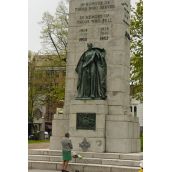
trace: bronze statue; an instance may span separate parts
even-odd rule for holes
[[[77,65],[76,69],[75,69],[78,75],[78,81],[77,88],[78,94],[77,99],[106,99],[106,83],[107,67],[105,59],[105,50],[103,49],[97,48],[93,48],[93,47],[92,43],[88,43],[90,44],[87,44],[88,48],[88,50],[83,53]]]

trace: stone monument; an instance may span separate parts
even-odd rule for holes
[[[139,125],[138,119],[130,115],[130,107],[129,93],[130,89],[129,85],[130,65],[130,39],[129,35],[130,15],[130,0],[70,0],[69,9],[69,24],[68,47],[68,51],[66,71],[66,79],[65,98],[64,113],[62,114],[58,113],[54,116],[52,136],[50,140],[50,149],[61,149],[60,142],[66,131],[70,133],[74,148],[77,151],[100,152],[118,152],[125,153],[140,152]]]

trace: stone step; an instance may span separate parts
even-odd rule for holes
[[[121,153],[105,153],[89,152],[76,152],[86,158],[93,158],[110,159],[115,159],[130,160],[134,160],[138,161],[143,160],[143,154],[142,152],[138,153],[131,153],[127,154]],[[41,149],[30,149],[29,151],[29,155],[42,155],[57,156],[61,156],[61,150],[57,150]]]
[[[92,164],[74,163],[69,163],[69,171],[71,172],[75,172],[77,169],[80,172],[138,172],[139,168],[140,167],[128,167],[124,166],[106,165]],[[36,169],[53,170],[61,170],[61,162],[57,162],[41,161],[29,161],[28,164],[29,169]]]
[[[61,172],[61,169],[60,171],[54,170],[45,170],[41,169],[43,170],[39,169],[29,169],[28,172]]]
[[[72,159],[72,161],[70,162],[77,163],[92,164],[96,164],[111,165],[126,166],[139,167],[140,163],[140,161],[132,160],[113,159],[109,159],[95,158],[85,158],[85,157],[81,159]],[[29,155],[29,160],[34,161],[43,161],[58,162],[62,162],[62,158],[61,156],[57,156],[41,155]]]

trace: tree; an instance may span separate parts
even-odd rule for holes
[[[41,93],[39,88],[37,86],[36,79],[35,79],[37,74],[38,75],[40,74],[36,71],[36,67],[35,58],[38,54],[31,51],[29,51],[28,54],[28,121],[31,125],[31,128],[34,129],[34,124],[33,126],[34,118],[34,113],[35,107],[39,106],[43,104],[44,104],[44,98]]]
[[[59,82],[57,82],[57,75],[63,74],[58,71],[54,70],[54,68],[58,67],[56,68],[65,67],[59,65],[59,60],[58,62],[56,56],[52,56],[51,58],[47,58],[49,63],[48,64],[48,65],[44,63],[43,65],[42,63],[42,67],[45,73],[45,77],[43,78],[43,82],[45,86],[43,91],[46,96],[45,102],[47,103],[45,104],[52,106],[50,105],[56,104],[56,105],[60,102],[58,101],[64,100],[65,86],[65,79],[64,74],[61,78],[61,81]],[[45,69],[48,68],[50,69]],[[53,70],[48,70],[51,69]]]
[[[48,12],[44,12],[42,17],[42,21],[40,23],[42,26],[41,36],[44,52],[47,54],[56,54],[58,58],[62,61],[66,61],[67,49],[67,44],[68,26],[68,18],[69,14],[68,9],[66,3],[62,2],[61,2],[56,9],[55,15],[52,15]]]
[[[132,96],[138,100],[143,101],[143,0],[138,0],[140,1],[136,3],[136,7],[134,8],[132,8],[131,19],[130,31],[131,37],[130,51],[131,57],[131,68],[130,72],[131,72],[130,78],[131,84],[133,87],[133,92]]]
[[[43,106],[49,107],[50,110],[51,108],[52,107],[56,108],[58,104],[62,104],[60,100],[64,100],[64,93],[65,85],[64,87],[65,82],[64,77],[65,76],[61,77],[61,82],[58,82],[59,77],[56,75],[60,75],[59,70],[55,70],[59,65],[59,61],[61,61],[55,57],[57,56],[51,55],[41,55],[38,53],[33,53],[29,50],[28,57],[29,64],[28,65],[29,69],[28,75],[29,73],[28,80],[29,80],[28,85],[28,121],[32,126],[33,130],[34,129],[34,125],[33,124],[35,116],[34,111],[39,107]]]

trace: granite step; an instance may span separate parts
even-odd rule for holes
[[[29,169],[28,172],[61,172],[61,169],[60,171],[54,170],[45,170],[41,169],[43,170],[39,169]]]
[[[126,154],[122,153],[105,153],[89,152],[76,152],[86,158],[94,158],[109,159],[113,159],[130,160],[134,160],[138,161],[143,160],[143,154],[142,152],[136,153],[127,153],[129,154],[125,153]],[[61,156],[62,154],[61,150],[57,150],[41,149],[30,149],[29,151],[29,155],[42,155],[57,156]]]
[[[138,172],[139,168],[140,167],[133,167],[119,166],[113,165],[97,164],[93,164],[75,163],[71,163],[73,162],[69,163],[69,171],[71,172],[75,172],[77,169],[80,172]],[[36,169],[53,170],[61,170],[61,162],[57,162],[43,161],[30,161],[29,159],[28,165],[29,169]]]
[[[98,164],[107,165],[111,165],[126,166],[139,167],[140,163],[140,161],[132,160],[115,159],[110,159],[94,158],[85,158],[85,157],[81,159],[72,159],[71,163],[76,163],[93,164]],[[61,156],[57,156],[41,155],[29,155],[29,160],[32,161],[41,161],[58,162],[62,162],[62,158]]]

